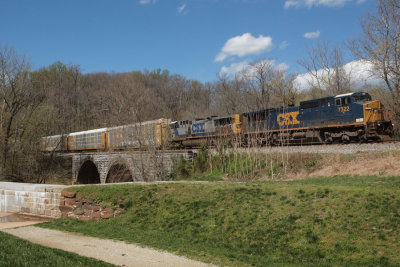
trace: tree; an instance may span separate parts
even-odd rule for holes
[[[217,112],[224,114],[234,114],[247,111],[244,89],[246,85],[244,79],[240,75],[236,75],[231,81],[227,75],[228,74],[222,74],[218,76],[218,81],[213,85],[214,89],[214,98],[218,102],[214,105],[217,107]]]
[[[34,82],[35,89],[46,91],[47,97],[47,105],[55,107],[58,111],[58,116],[60,119],[60,125],[54,129],[55,133],[76,131],[82,129],[85,124],[87,111],[84,109],[87,105],[87,101],[91,99],[84,98],[83,85],[83,78],[78,65],[67,65],[60,62],[56,62],[46,67],[42,68],[39,70],[31,73],[32,79]]]
[[[321,95],[316,97],[321,97],[325,95],[335,95],[348,92],[351,90],[351,86],[350,73],[344,69],[344,58],[342,49],[338,46],[331,48],[327,42],[318,42],[309,48],[306,57],[298,61],[299,64],[307,70],[307,74],[311,76],[308,82],[314,92],[319,91]]]
[[[13,136],[13,144],[18,145],[31,121],[31,119],[46,97],[43,92],[39,90],[35,90],[31,83],[30,66],[29,62],[24,56],[18,55],[12,47],[4,46],[0,46],[0,108],[1,106],[0,116],[1,120],[0,129],[2,136],[2,140],[1,144],[3,165],[3,172],[6,167],[7,161],[9,157],[10,147],[10,141]]]
[[[356,57],[371,63],[374,67],[373,71],[383,80],[392,98],[390,105],[399,121],[400,117],[400,109],[399,105],[400,101],[400,0],[377,0],[377,12],[367,14],[361,22],[363,33],[362,37],[349,42],[350,49]]]
[[[244,78],[247,82],[247,91],[250,97],[254,99],[254,108],[259,109],[265,109],[275,107],[286,106],[295,104],[296,100],[296,92],[293,86],[294,77],[296,76],[286,73],[284,66],[275,66],[274,61],[272,60],[261,60],[250,65],[249,69],[245,71]]]

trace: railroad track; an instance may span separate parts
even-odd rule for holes
[[[261,153],[272,153],[276,152],[295,153],[324,153],[349,154],[363,152],[381,152],[400,151],[400,140],[383,140],[378,142],[358,143],[354,142],[350,143],[322,144],[287,145],[279,146],[248,147],[235,148],[226,148],[227,153],[233,152],[244,153],[252,152]],[[144,152],[149,153],[191,153],[195,154],[198,153],[199,148],[194,148],[190,149],[178,149],[156,150],[152,151],[136,150],[103,151],[99,151],[68,153],[59,153],[64,156],[82,154],[80,155],[93,154],[126,154],[130,153],[135,154],[139,154]],[[210,148],[211,153],[216,153],[216,148]]]

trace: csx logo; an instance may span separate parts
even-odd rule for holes
[[[297,111],[295,112],[282,113],[277,116],[277,121],[279,125],[279,126],[283,126],[299,124],[300,123],[297,118],[297,117],[299,114],[299,112]]]
[[[195,133],[203,133],[204,131],[204,123],[201,123],[197,124],[193,124],[192,127],[192,132]]]

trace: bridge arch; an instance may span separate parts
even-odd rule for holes
[[[85,160],[87,161],[84,161],[79,170],[77,181],[78,184],[100,184],[101,182],[100,178],[100,174],[96,165],[93,161],[89,160]]]
[[[130,164],[125,160],[121,158],[119,158],[111,163],[107,173],[105,183],[113,183],[128,182],[132,182],[134,181],[130,167]]]

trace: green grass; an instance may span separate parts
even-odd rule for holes
[[[278,181],[245,183],[215,182],[196,184],[186,184],[119,185],[103,187],[88,186],[71,189],[86,197],[99,201],[104,200],[115,203],[121,203],[126,209],[124,214],[109,220],[84,222],[73,220],[58,220],[41,225],[50,228],[81,232],[90,235],[105,238],[123,240],[163,249],[196,259],[221,265],[290,266],[400,266],[400,177],[359,177],[342,176],[329,178],[319,178],[291,181]]]
[[[42,267],[49,266],[102,266],[115,266],[110,264],[93,259],[87,258],[71,253],[56,249],[47,248],[18,238],[0,231],[0,266],[38,266]]]

